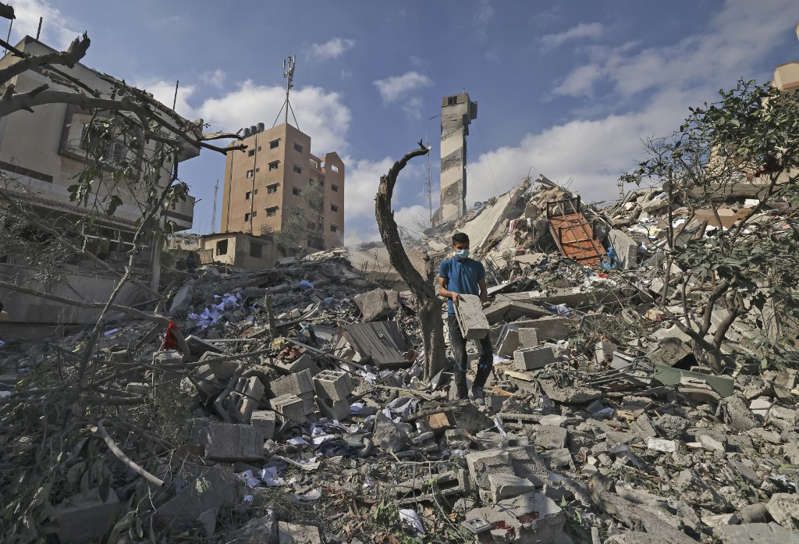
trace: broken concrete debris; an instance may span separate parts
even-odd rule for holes
[[[134,440],[133,422],[109,425],[118,448],[137,466],[164,483],[154,487],[119,457],[110,457],[113,479],[90,482],[88,495],[79,488],[84,468],[74,468],[54,509],[53,528],[61,542],[106,538],[129,509],[136,482],[151,490],[140,515],[167,538],[195,534],[237,542],[391,542],[395,533],[417,537],[422,529],[432,542],[792,542],[799,526],[799,438],[795,368],[775,369],[751,361],[752,335],[764,318],[746,314],[722,349],[728,365],[723,373],[702,362],[702,353],[669,315],[683,315],[674,282],[662,278],[664,238],[663,201],[644,189],[605,209],[581,208],[596,241],[614,249],[616,264],[590,268],[564,258],[545,223],[547,203],[567,199],[566,190],[544,182],[518,188],[501,201],[501,210],[471,210],[453,226],[474,233],[473,251],[485,264],[492,302],[484,310],[478,296],[463,296],[456,309],[471,361],[479,356],[472,340],[489,336],[495,348],[495,367],[485,386],[485,403],[450,400],[451,366],[429,383],[423,381],[424,350],[415,300],[401,285],[378,285],[352,267],[344,250],[314,254],[258,273],[202,267],[173,296],[171,317],[186,336],[184,349],[160,350],[162,331],[137,322],[99,340],[103,360],[114,367],[98,391],[115,390],[120,399],[170,407],[170,415],[180,419],[180,433]],[[51,342],[54,350],[19,345],[0,371],[0,387],[10,400],[33,359],[58,367],[87,336],[85,332]],[[445,256],[448,232],[431,231],[419,244],[436,258]],[[28,447],[28,430],[2,443],[9,452]],[[73,465],[87,453],[86,443],[73,442]],[[708,287],[697,279],[691,296]],[[715,327],[724,316],[710,316]]]

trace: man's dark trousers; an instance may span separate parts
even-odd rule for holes
[[[455,315],[448,315],[449,337],[455,360],[455,378],[458,397],[462,399],[468,398],[468,391],[466,379],[466,373],[468,369],[468,361],[466,347],[466,341],[463,337]],[[483,388],[493,367],[493,356],[490,338],[487,334],[485,338],[478,340],[480,355],[477,372],[473,384],[473,388]]]

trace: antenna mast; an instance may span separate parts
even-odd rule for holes
[[[217,205],[217,201],[219,182],[218,177],[215,184],[214,192],[214,196],[212,216],[211,232],[214,232],[215,228],[216,221]]]
[[[296,126],[299,130],[299,126],[292,106],[290,102],[290,91],[293,87],[293,77],[296,63],[295,60],[295,56],[292,55],[284,59],[283,64],[283,76],[286,80],[286,98],[273,124],[273,128],[275,126],[280,116],[280,113],[285,111],[284,116],[284,123],[288,125],[288,120],[289,110],[290,110]]]

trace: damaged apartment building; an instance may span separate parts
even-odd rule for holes
[[[0,188],[4,197],[0,202],[0,211],[8,211],[11,204],[25,210],[25,225],[19,236],[29,238],[29,244],[19,243],[24,250],[35,251],[36,243],[54,235],[45,231],[47,226],[67,238],[72,247],[89,251],[118,270],[123,268],[142,212],[138,203],[144,198],[127,184],[123,190],[100,183],[100,199],[115,195],[122,199],[113,216],[71,200],[69,188],[86,168],[88,151],[85,130],[93,114],[72,104],[56,103],[39,106],[31,112],[21,111],[0,118]],[[22,253],[0,246],[0,280],[20,283],[59,296],[90,301],[102,301],[108,297],[119,276],[77,251],[64,266],[59,267],[57,278],[39,279],[42,270],[31,270]],[[96,316],[97,310],[62,305],[56,302],[0,289],[0,300],[10,315],[6,327],[18,322],[23,328],[35,323],[42,326],[88,322]],[[135,276],[154,290],[158,290],[160,270],[160,240],[148,239],[136,257]],[[63,67],[63,72],[88,88],[97,89],[104,96],[110,96],[113,78],[77,62],[73,67]],[[177,231],[192,228],[194,198],[190,196],[178,202],[165,214],[171,229]],[[70,87],[58,84],[41,73],[28,69],[11,81],[17,92],[30,90],[44,84],[61,91],[73,91]],[[105,151],[115,161],[130,160],[137,175],[141,175],[141,153],[148,153],[150,144],[144,144],[144,149],[130,149],[120,140]],[[16,45],[17,50],[33,56],[49,54],[57,51],[28,35]],[[141,287],[129,283],[121,291],[118,301],[123,304],[135,304],[143,296]],[[179,162],[198,156],[199,148],[185,142],[174,159]],[[163,165],[161,182],[165,187],[176,166],[169,162]],[[20,58],[9,52],[0,61],[0,69],[10,66]],[[3,212],[5,222],[12,221],[18,228],[20,219]]]
[[[337,153],[329,152],[321,158],[311,154],[311,137],[287,122],[266,130],[263,123],[244,129],[243,139],[239,143],[247,147],[227,152],[220,232],[201,237],[198,247],[201,263],[213,262],[246,268],[261,268],[274,265],[277,259],[341,246],[343,242],[345,165]]]

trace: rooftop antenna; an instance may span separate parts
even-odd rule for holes
[[[38,42],[40,35],[43,19],[43,17],[40,16],[37,29],[36,38],[35,38]]]
[[[284,112],[284,123],[288,125],[288,116],[290,111],[297,127],[299,130],[299,125],[297,121],[296,116],[290,102],[290,91],[293,87],[293,77],[296,63],[295,60],[295,56],[292,55],[284,59],[283,64],[283,76],[286,80],[286,98],[273,124],[273,128],[276,124],[281,112]]]

